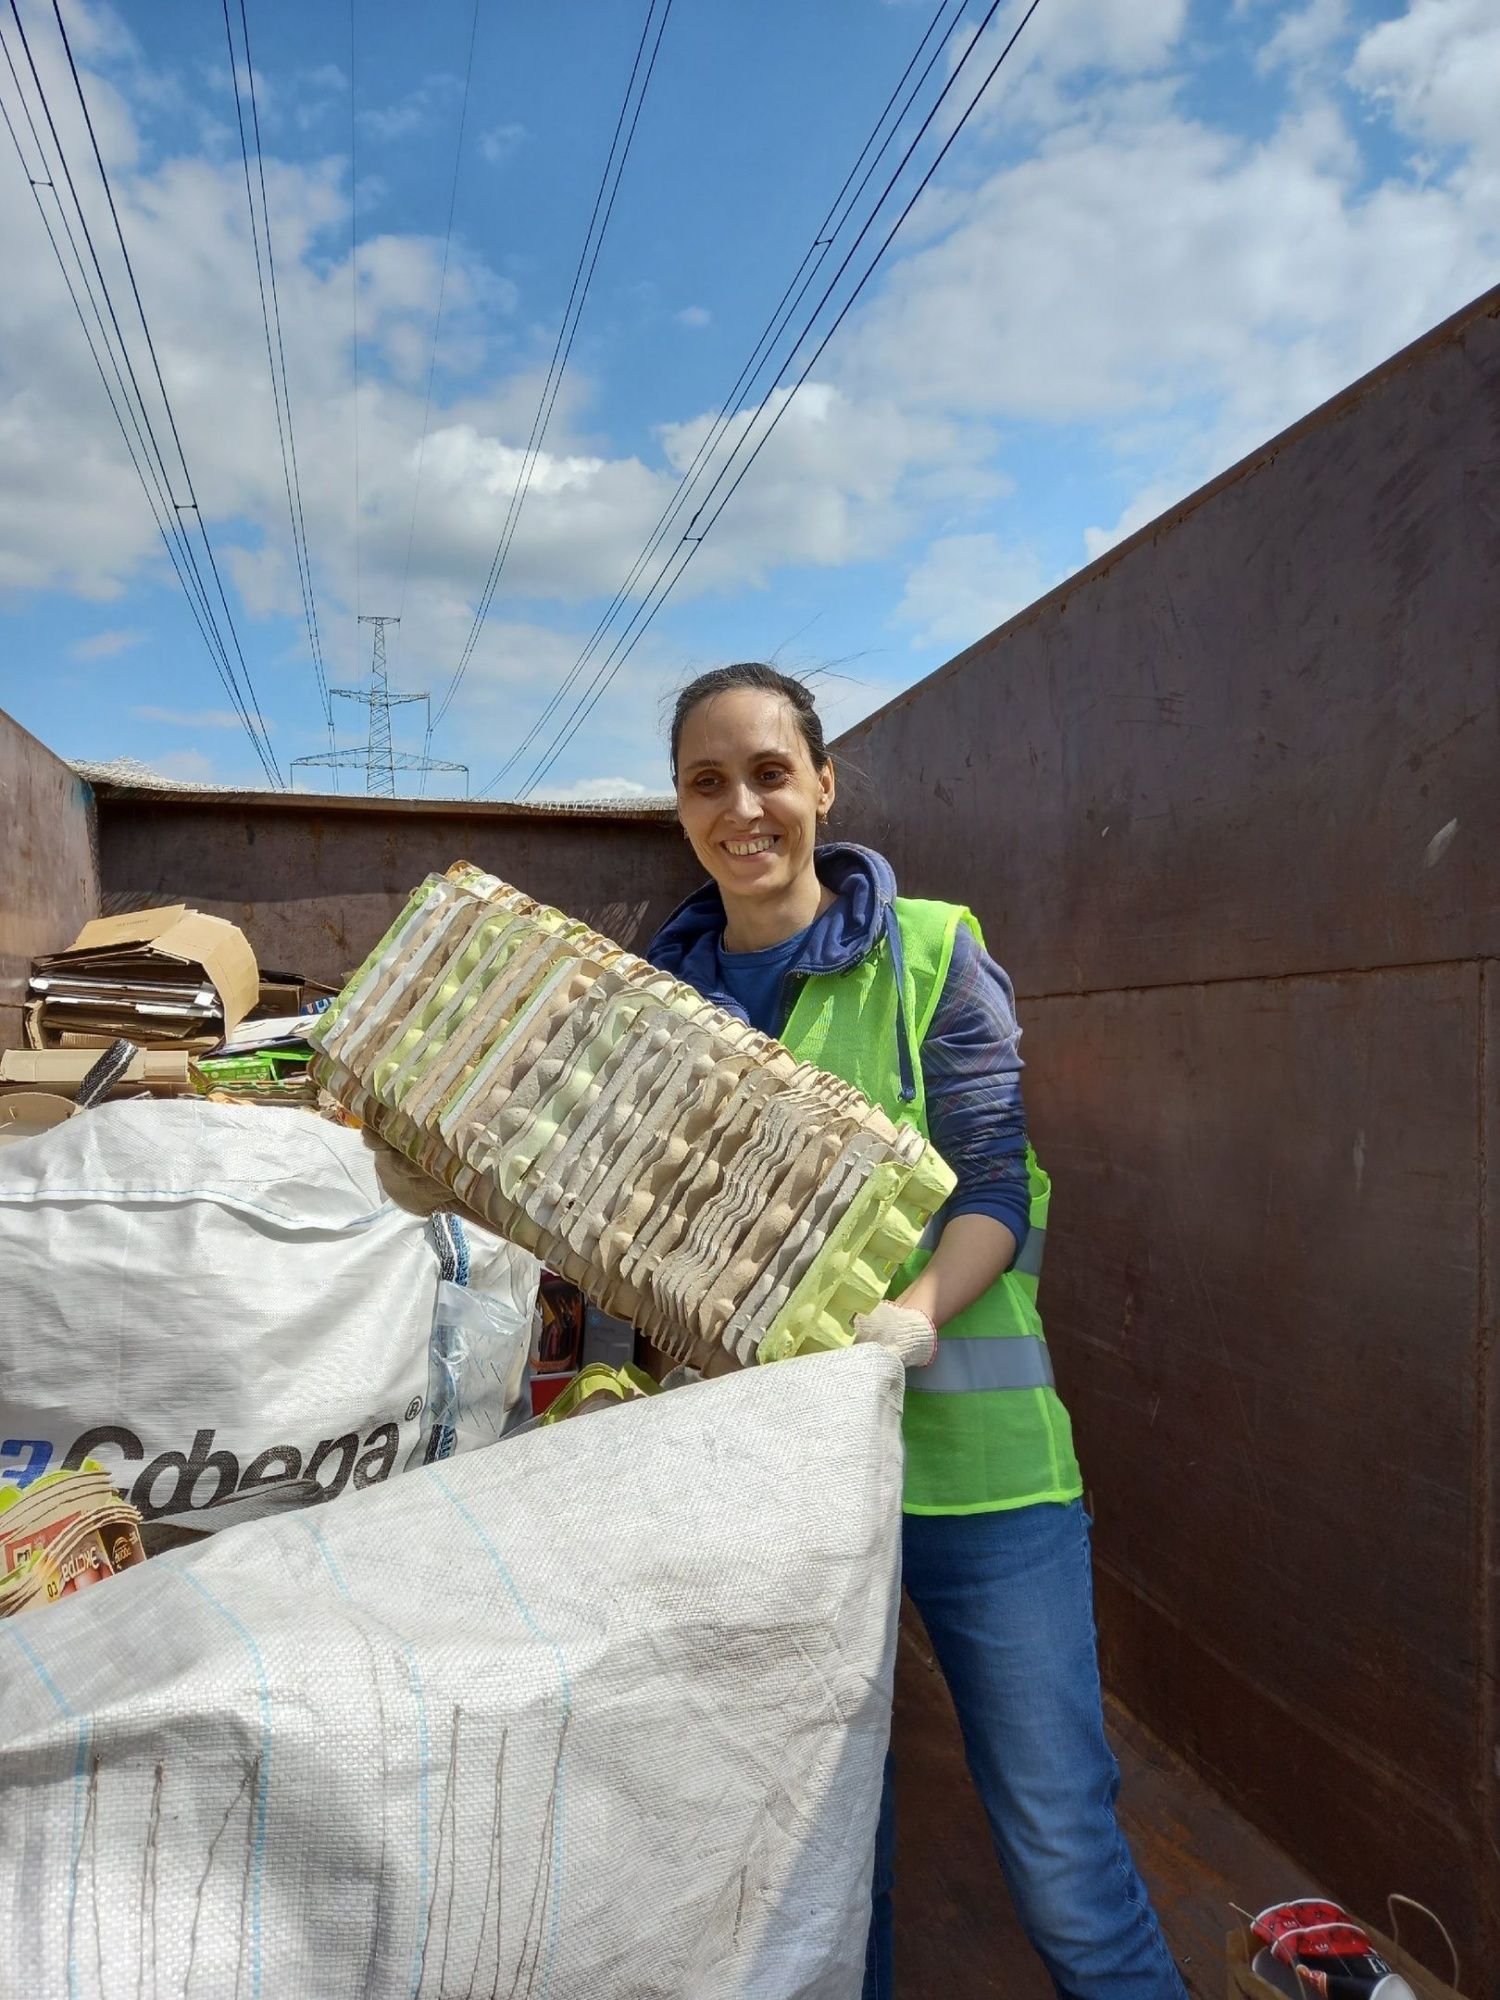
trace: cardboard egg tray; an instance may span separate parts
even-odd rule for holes
[[[912,1128],[896,1125],[852,1087],[813,1067],[595,931],[465,863],[427,880],[311,1033],[317,1082],[487,1220],[681,1362],[753,1362],[848,1344],[852,1318],[877,1304],[955,1182],[949,1169]]]

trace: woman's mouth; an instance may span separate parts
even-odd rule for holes
[[[726,852],[736,858],[745,858],[772,851],[777,844],[778,837],[767,835],[745,840],[733,841],[727,840],[721,843]]]

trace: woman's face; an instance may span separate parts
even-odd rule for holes
[[[760,689],[734,689],[700,702],[685,718],[678,749],[677,805],[680,821],[701,864],[728,897],[741,898],[782,895],[812,864],[818,820],[833,804],[834,778],[831,762],[816,770],[793,708],[783,697]]]

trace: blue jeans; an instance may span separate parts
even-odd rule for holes
[[[989,1820],[995,1850],[1023,1927],[1064,2000],[1186,2000],[1186,1991],[1115,1816],[1119,1771],[1104,1732],[1093,1610],[1088,1518],[1077,1500],[970,1516],[904,1517],[904,1584],[921,1616],[958,1711],[970,1770]],[[892,1889],[895,1835],[893,1764],[888,1761],[878,1834],[864,2000],[889,2000],[894,1993]]]

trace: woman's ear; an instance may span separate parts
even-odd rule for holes
[[[820,775],[821,796],[817,812],[817,817],[820,824],[827,824],[835,800],[836,790],[836,781],[834,767],[831,760],[825,764]]]

